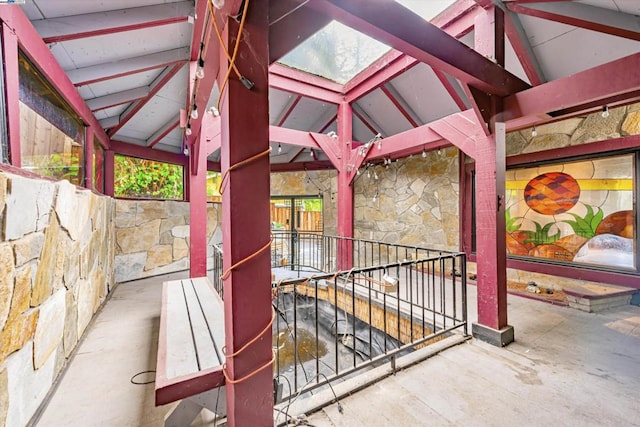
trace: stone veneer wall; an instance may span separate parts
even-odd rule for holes
[[[189,202],[171,201],[116,200],[115,233],[115,279],[117,283],[189,269]],[[211,268],[212,244],[222,242],[220,214],[220,204],[208,203],[207,214],[208,264]]]
[[[0,221],[2,232],[0,242],[0,425],[16,426],[26,425],[44,399],[87,326],[113,285],[113,222],[115,207],[112,199],[77,188],[66,181],[56,182],[28,178],[0,172]]]
[[[430,151],[424,159],[420,154],[398,160],[387,167],[382,165],[369,167],[367,171],[362,170],[355,183],[354,200],[355,237],[393,243],[421,246],[436,249],[457,251],[459,246],[459,171],[458,150],[452,147],[438,151]]]
[[[272,173],[270,177],[271,192],[271,196],[311,196],[322,195],[323,201],[323,210],[324,234],[329,235],[336,235],[337,225],[337,207],[336,203],[337,185],[337,172],[333,170],[329,171],[288,172]]]

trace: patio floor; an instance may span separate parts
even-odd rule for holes
[[[640,426],[640,307],[630,306],[597,314],[592,314],[509,295],[509,318],[516,331],[516,341],[502,350],[475,340],[458,345],[341,400],[342,414],[335,403],[309,416],[305,421],[314,426],[525,425]],[[153,384],[135,385],[130,381],[136,373],[155,369],[156,350],[162,281],[186,276],[186,272],[119,284],[107,303],[94,320],[58,386],[36,424],[42,426],[159,426],[172,405],[156,408],[154,404]],[[469,319],[475,320],[475,286],[469,286]],[[193,425],[213,425],[209,416],[205,413]]]

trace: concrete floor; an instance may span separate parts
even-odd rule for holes
[[[305,419],[314,426],[362,426],[483,425],[626,426],[640,426],[640,307],[630,306],[595,315],[509,295],[509,318],[516,331],[516,341],[502,350],[474,340],[449,349],[421,363],[341,400],[344,413],[340,413],[335,403]],[[161,282],[186,276],[181,273],[121,284],[115,289],[111,298],[95,319],[37,424],[43,426],[159,426],[172,405],[158,408],[154,406],[153,384],[135,386],[130,380],[138,372],[155,369],[155,351],[158,334]],[[469,286],[469,318],[475,321],[475,287]],[[193,425],[212,425],[209,415],[203,415]]]

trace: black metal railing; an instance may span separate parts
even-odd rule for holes
[[[291,233],[279,233],[273,237],[271,261],[288,258],[286,263],[272,262],[273,270],[284,268],[285,272],[272,285],[274,292],[273,306],[276,313],[273,329],[273,346],[276,353],[274,376],[282,391],[279,400],[316,389],[332,381],[355,375],[358,371],[390,361],[394,364],[396,357],[441,339],[457,329],[467,336],[466,258],[464,254],[370,241],[300,233],[290,248],[283,243],[291,244]],[[222,252],[220,247],[214,247],[214,285],[222,296]],[[349,269],[338,269],[349,263]]]

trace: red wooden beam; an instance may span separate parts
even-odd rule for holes
[[[109,147],[109,136],[105,133],[79,93],[46,45],[20,7],[16,5],[3,5],[0,9],[0,19],[8,29],[16,35],[21,49],[30,60],[37,65],[39,70],[56,89],[67,103],[71,106],[86,123],[94,127],[98,139],[105,149]],[[5,57],[4,62],[13,61],[13,58]],[[15,59],[17,67],[17,56]]]
[[[189,254],[190,270],[189,274],[191,278],[202,277],[207,277],[207,190],[206,186],[207,176],[207,154],[204,148],[207,144],[202,140],[206,136],[201,132],[201,143],[194,145],[189,153],[190,159],[197,158],[197,162],[189,161],[189,171],[186,175],[188,180],[188,195],[190,215],[189,230],[190,228]]]
[[[515,54],[523,68],[524,71],[531,84],[535,86],[542,84],[544,80],[542,70],[529,43],[523,30],[518,16],[512,13],[505,13],[505,33],[510,42]]]
[[[387,82],[407,71],[419,63],[419,61],[397,51],[391,51],[386,55],[375,63],[362,73],[363,80],[359,80],[359,76],[345,86],[346,99],[350,102],[355,101],[376,89],[382,86]]]
[[[605,24],[600,22],[579,18],[575,16],[570,16],[557,13],[546,10],[532,8],[523,6],[517,3],[507,3],[507,8],[513,12],[561,23],[572,26],[628,39],[640,41],[640,32]]]
[[[477,154],[477,146],[480,141],[484,141],[486,137],[483,126],[479,124],[472,110],[468,110],[462,113],[458,113],[448,116],[430,124],[429,127],[439,135],[454,145],[467,155],[475,159]]]
[[[182,155],[164,151],[156,150],[146,147],[122,142],[114,140],[111,148],[114,153],[127,156],[174,164],[184,166],[188,166],[188,158]]]
[[[413,127],[418,127],[419,125],[407,111],[404,107],[385,85],[380,88],[385,95],[386,95],[396,108],[405,118]]]
[[[395,48],[431,66],[442,70],[464,82],[488,93],[502,96],[518,92],[529,87],[528,84],[441,30],[434,25],[425,21],[398,3],[391,1],[371,3],[364,0],[319,0],[317,8],[321,5],[336,19],[351,27]]]
[[[453,84],[445,74],[438,70],[433,69],[434,73],[445,89],[450,96],[461,111],[468,109],[470,106],[468,102],[466,102],[462,95],[453,85]]]
[[[77,15],[59,17],[34,21],[34,25],[43,39],[47,44],[110,34],[160,26],[187,21],[189,15],[193,10],[193,2],[183,1],[170,4],[164,4]]]
[[[338,236],[349,238],[354,237],[354,195],[351,174],[355,175],[355,170],[347,171],[350,152],[350,146],[345,142],[350,141],[352,133],[352,112],[351,105],[345,101],[338,105],[338,136],[337,143],[341,154],[340,165],[338,169],[337,186],[337,232]],[[353,258],[352,245],[351,241],[341,241],[338,247],[337,264],[339,270],[347,270],[353,267]]]
[[[282,126],[287,119],[293,111],[301,99],[302,99],[302,95],[297,95],[294,100],[289,107],[278,121],[277,125],[275,126]]]
[[[316,141],[312,136],[312,133],[298,130],[275,126],[269,126],[269,138],[271,142],[285,144],[307,148],[319,149],[320,148]]]
[[[318,134],[310,133],[310,135],[322,150],[329,159],[331,163],[336,169],[340,169],[341,163],[341,153],[342,155],[340,144],[346,144],[346,140],[344,142],[342,137],[337,139],[323,134]]]
[[[179,118],[173,121],[168,123],[152,135],[147,141],[147,147],[152,148],[157,144],[166,136],[179,126],[180,122]]]
[[[207,20],[209,15],[208,12],[208,2],[211,0],[195,0],[195,12],[191,44],[190,61],[197,61],[200,55],[201,43],[206,40],[206,31],[211,31],[212,24],[208,22],[208,30],[206,30]]]
[[[226,373],[238,382],[227,381],[227,417],[229,426],[264,426],[273,424],[273,375],[271,330],[272,308],[271,304],[270,219],[269,157],[261,154],[269,150],[269,122],[268,23],[269,1],[253,1],[244,5],[249,7],[236,61],[237,68],[256,86],[250,91],[236,78],[230,79],[221,105],[222,129],[222,170],[227,172],[222,194],[224,267],[227,272],[224,280],[225,335],[227,354],[233,354],[248,343],[253,342],[246,350],[226,360]],[[227,18],[224,39],[227,46],[232,46],[239,35],[239,24],[232,18]],[[220,73],[227,73],[227,61],[221,61]],[[230,168],[258,155],[254,160],[232,170]],[[236,268],[231,267],[239,263],[244,263]]]
[[[269,37],[270,63],[274,63],[325,26],[331,21],[331,18],[318,13],[310,8],[304,7],[304,3],[297,0],[280,0],[276,1],[270,1],[270,28]]]
[[[148,94],[146,97],[139,100],[125,110],[120,117],[119,123],[115,126],[110,128],[107,133],[112,137],[151,100],[178,72],[182,68],[183,64],[178,64],[166,70],[161,75],[152,85]]]
[[[529,116],[542,116],[571,108],[576,113],[583,107],[592,108],[594,102],[604,106],[613,98],[636,97],[640,89],[640,52],[620,59],[565,77],[540,85],[505,98],[504,120],[509,121]]]
[[[270,66],[269,81],[269,87],[281,90],[298,95],[334,104],[338,104],[342,99],[342,86],[322,78],[311,76],[306,73],[288,68],[276,63]]]

